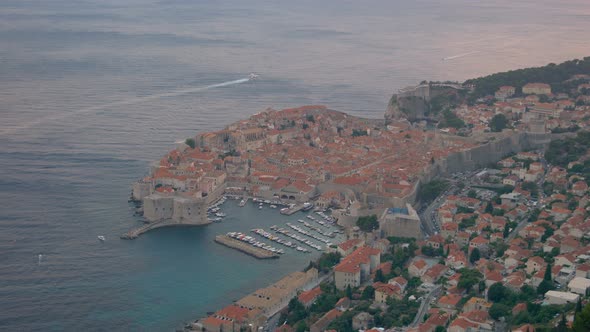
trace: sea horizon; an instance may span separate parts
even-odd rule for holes
[[[7,330],[173,330],[307,265],[315,255],[288,253],[276,261],[261,261],[212,242],[213,236],[230,231],[243,231],[301,218],[301,214],[283,218],[275,209],[240,208],[232,200],[222,209],[229,214],[222,222],[196,228],[158,229],[132,241],[119,240],[120,235],[143,224],[128,200],[132,184],[148,173],[150,165],[174,148],[174,142],[222,127],[268,108],[279,109],[317,104],[365,118],[383,118],[390,96],[399,89],[425,80],[460,81],[496,72],[560,62],[590,55],[587,37],[590,9],[583,0],[557,4],[550,1],[501,1],[486,3],[465,0],[371,1],[364,3],[329,1],[319,4],[309,1],[268,3],[264,1],[211,3],[180,0],[167,2],[141,0],[74,3],[63,0],[4,1],[0,6],[0,97],[2,101],[0,129],[0,198],[5,204],[0,213],[0,327]],[[251,72],[261,76],[255,80],[247,80]]]

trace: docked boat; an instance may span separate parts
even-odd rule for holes
[[[247,243],[255,247],[261,248],[270,251],[274,253],[283,254],[284,252],[283,250],[275,248],[266,244],[262,242],[257,241],[255,238],[251,237],[239,232],[228,232],[226,235],[231,238]]]
[[[245,205],[247,201],[244,199],[242,199],[239,204],[240,207],[246,206]]]

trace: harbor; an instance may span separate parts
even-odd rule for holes
[[[302,212],[295,215],[284,215],[277,206],[289,206],[279,201],[274,201],[236,196],[230,196],[210,208],[210,214],[225,216],[224,226],[234,225],[232,229],[227,229],[225,233],[219,234],[222,240],[228,238],[235,241],[228,241],[236,245],[229,246],[217,240],[217,242],[226,246],[246,253],[256,257],[260,256],[251,252],[260,253],[259,249],[281,256],[301,255],[324,251],[327,247],[340,241],[341,228],[332,221],[318,220],[323,218],[312,216],[311,209],[314,205],[309,204],[299,206],[296,212]],[[245,231],[244,228],[234,222],[237,218],[236,213],[240,215],[246,211],[259,221],[259,225],[251,224],[249,231]],[[300,218],[310,217],[324,224],[323,226],[309,223]],[[305,224],[300,227],[296,222]],[[322,216],[328,217],[323,211]],[[208,227],[218,228],[212,225]],[[265,239],[271,241],[265,243]],[[222,206],[226,199],[227,203]]]

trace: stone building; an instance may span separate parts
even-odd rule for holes
[[[417,213],[410,204],[406,204],[406,208],[390,208],[385,210],[379,221],[379,228],[382,236],[385,237],[393,236],[402,237],[408,237],[420,239],[422,238],[422,234],[420,226],[421,222]]]

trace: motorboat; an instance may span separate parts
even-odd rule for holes
[[[106,240],[105,236],[99,235],[98,238],[100,241],[105,241]]]

